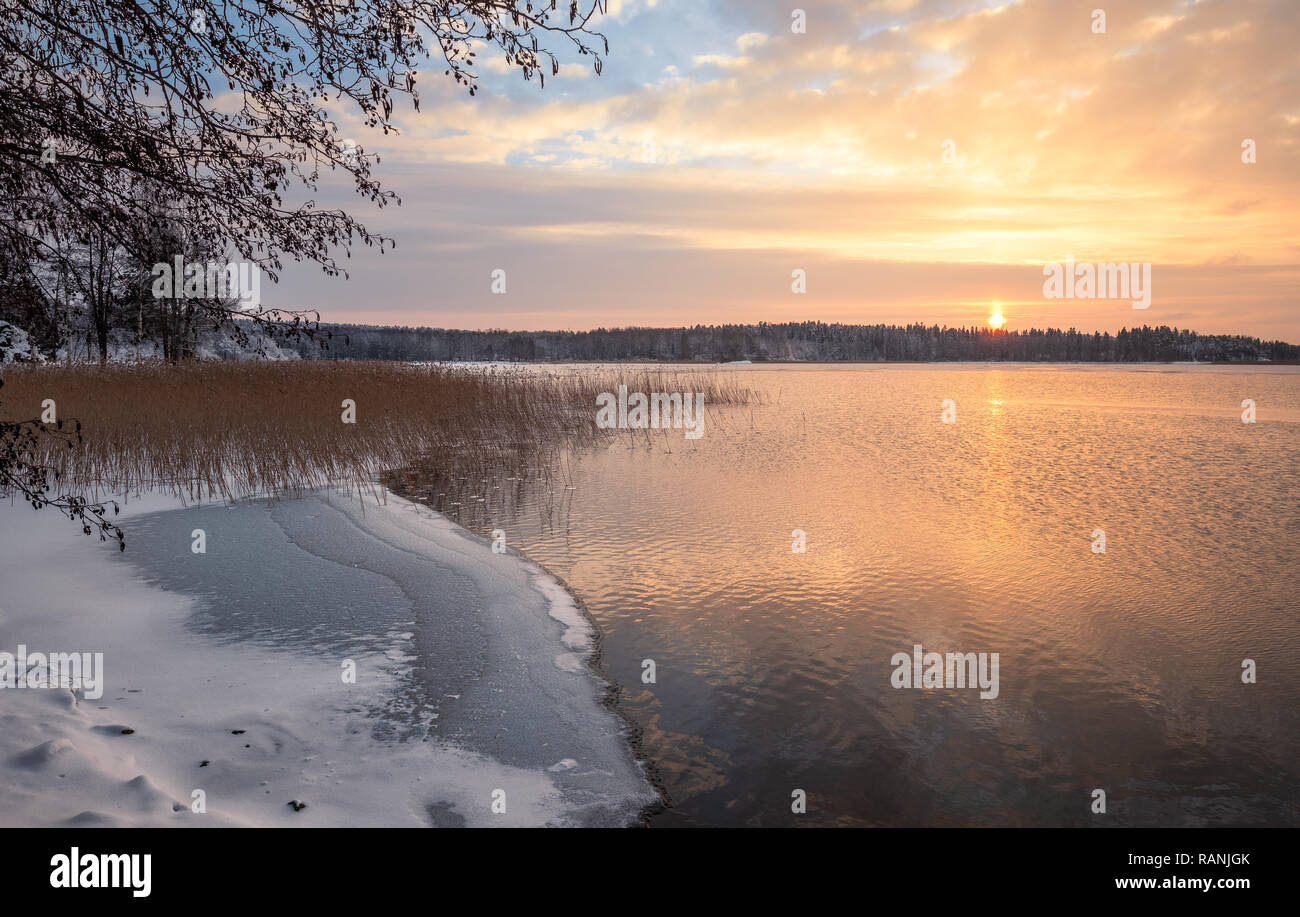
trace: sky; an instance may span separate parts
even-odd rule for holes
[[[400,135],[384,137],[339,112],[340,131],[382,158],[375,173],[403,202],[377,211],[338,187],[323,187],[321,201],[344,204],[370,228],[396,239],[395,251],[355,250],[343,264],[350,278],[330,278],[313,266],[291,266],[264,302],[319,310],[324,321],[529,330],[803,320],[979,325],[1000,308],[1008,329],[1049,326],[1094,331],[1158,324],[1300,342],[1300,8],[1296,0],[1021,0],[804,0],[801,7],[769,0],[611,0],[593,25],[610,40],[602,72],[553,41],[562,69],[541,88],[484,47],[476,64],[480,90],[473,98],[437,71],[421,74],[421,111],[399,113]],[[1151,263],[1151,306],[1134,310],[1131,299],[1045,298],[1044,264]],[[493,292],[494,271],[504,271],[504,292]],[[795,271],[803,272],[805,293],[794,292]]]

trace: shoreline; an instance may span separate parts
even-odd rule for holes
[[[622,684],[605,671],[603,665],[603,646],[604,634],[582,598],[565,579],[542,564],[513,549],[509,550],[540,569],[563,589],[592,628],[594,637],[591,651],[586,661],[587,666],[605,687],[600,698],[600,704],[620,719],[625,735],[625,740],[645,779],[657,795],[657,800],[647,803],[637,816],[641,827],[648,827],[653,817],[671,806],[671,798],[654,762],[645,751],[642,738],[644,730],[621,705]],[[467,533],[476,538],[473,533],[466,529]]]
[[[33,574],[0,584],[0,649],[19,642],[43,651],[104,650],[107,690],[98,701],[66,688],[0,693],[0,757],[6,761],[0,824],[18,825],[637,825],[663,801],[636,749],[635,728],[615,704],[619,687],[598,669],[599,630],[568,585],[516,551],[503,556],[445,516],[382,488],[382,503],[316,491],[301,497],[182,507],[178,500],[145,494],[123,508],[129,546],[122,557],[50,512],[35,515],[22,504],[0,509],[0,543],[10,563]],[[342,656],[356,664],[355,685],[344,684],[338,673]],[[191,554],[191,531],[206,528],[206,555]],[[191,812],[191,793],[204,788],[207,812]],[[57,571],[60,592],[52,595],[41,570]]]
[[[513,547],[506,546],[507,552],[537,569],[562,589],[590,627],[592,638],[590,651],[585,662],[586,666],[603,688],[599,699],[602,706],[618,718],[622,726],[626,743],[647,782],[658,797],[643,807],[637,819],[642,827],[648,827],[650,819],[670,806],[671,800],[664,782],[658,773],[654,762],[645,752],[642,740],[643,728],[623,707],[620,700],[623,685],[603,669],[603,632],[581,596],[566,579]],[[387,497],[395,497],[423,508],[445,520],[473,541],[486,546],[487,542],[475,532],[397,487],[394,483],[376,484]]]

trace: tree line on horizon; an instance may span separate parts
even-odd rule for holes
[[[326,353],[301,342],[296,348],[302,357],[415,361],[697,361],[701,362],[766,361],[1016,361],[1031,362],[1300,361],[1300,345],[1239,335],[1207,334],[1165,326],[1126,328],[1116,333],[1056,329],[998,330],[986,328],[931,325],[846,324],[808,321],[802,322],[702,325],[669,328],[633,327],[571,331],[454,330],[441,328],[322,323],[319,329],[332,334],[333,343]]]

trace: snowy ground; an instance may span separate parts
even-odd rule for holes
[[[628,748],[621,721],[600,703],[605,685],[586,665],[592,642],[591,628],[558,582],[514,554],[500,555],[424,507],[388,495],[385,505],[323,493],[297,500],[187,509],[159,496],[133,501],[123,514],[127,552],[84,536],[50,509],[35,513],[23,505],[0,504],[0,652],[103,652],[105,691],[97,700],[66,688],[0,688],[0,826],[73,825],[485,826],[627,824],[656,799]],[[204,530],[206,554],[191,553],[196,529]],[[357,666],[354,685],[342,678],[347,659]],[[203,793],[207,813],[192,812],[196,789]]]

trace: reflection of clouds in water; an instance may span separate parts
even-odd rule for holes
[[[1300,451],[1293,424],[1242,425],[1233,409],[1245,389],[1267,405],[1297,404],[1300,372],[1250,369],[930,366],[744,368],[738,374],[773,397],[755,408],[721,409],[708,435],[690,450],[614,442],[568,463],[573,482],[561,521],[540,511],[527,487],[512,506],[510,544],[562,574],[586,601],[605,635],[603,668],[624,686],[623,707],[645,729],[644,744],[674,799],[672,818],[724,824],[785,823],[790,780],[816,781],[825,794],[805,819],[828,824],[1080,824],[1088,818],[1072,788],[1144,773],[1143,804],[1110,807],[1117,824],[1276,822],[1292,818],[1300,722],[1287,696],[1300,687],[1290,673],[1241,693],[1234,682],[1241,658],[1300,638],[1284,573],[1299,561],[1291,531]],[[889,657],[919,642],[936,651],[1000,653],[1002,691],[996,701],[889,688]],[[937,405],[947,397],[959,405],[957,424],[941,425]],[[655,658],[659,683],[642,686],[640,662]],[[789,531],[808,532],[808,553],[791,553]],[[1090,551],[1095,526],[1107,531],[1107,554]]]

